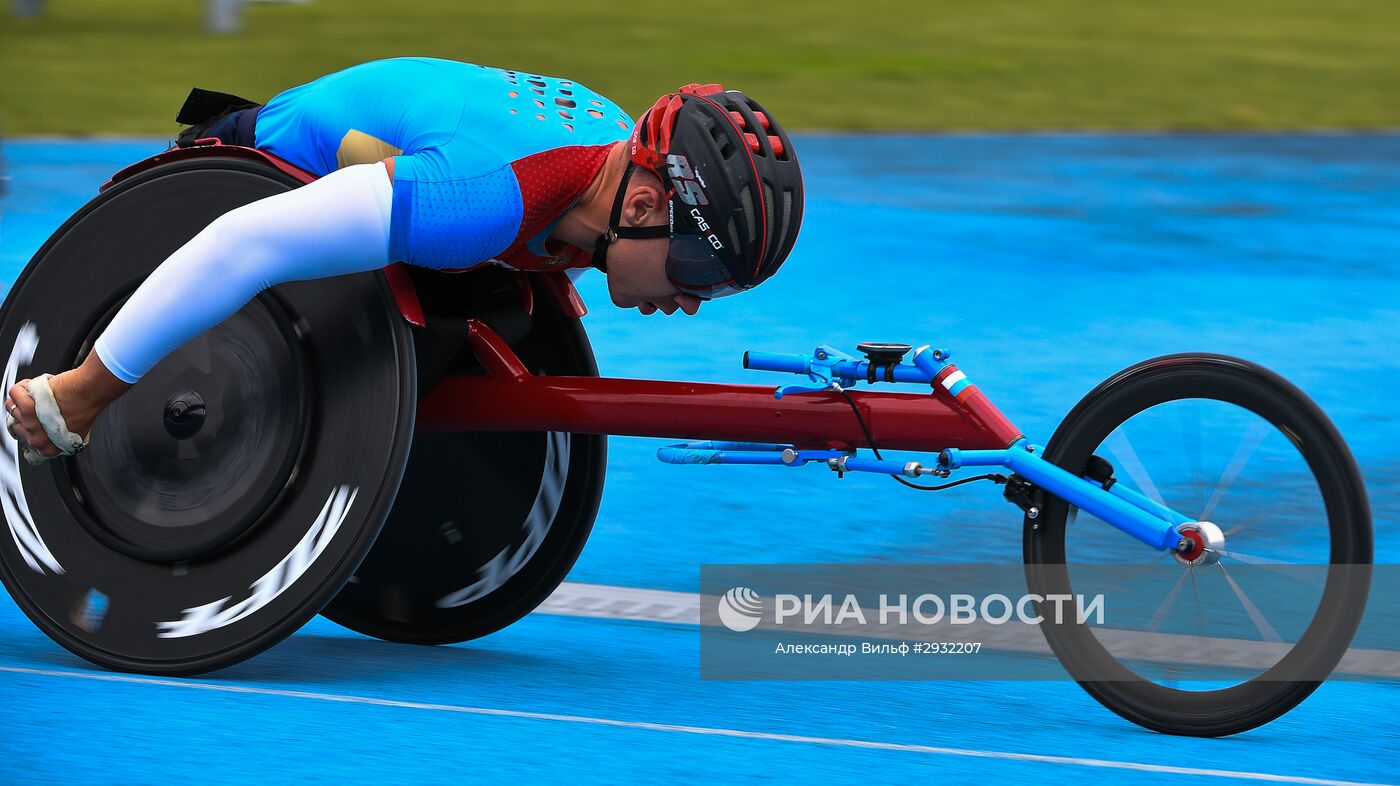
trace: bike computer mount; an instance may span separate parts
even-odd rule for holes
[[[912,349],[911,345],[906,344],[882,342],[863,342],[857,345],[857,350],[864,354],[871,363],[888,364],[896,364],[902,361],[905,355]]]
[[[864,354],[869,362],[867,373],[867,381],[873,383],[881,379],[890,382],[894,382],[893,371],[894,367],[901,363],[908,352],[912,349],[911,345],[906,344],[882,342],[863,342],[857,345],[857,350]]]

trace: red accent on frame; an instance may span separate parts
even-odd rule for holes
[[[974,388],[974,392],[958,402],[980,423],[992,433],[997,435],[1001,442],[1000,447],[1006,447],[1023,438],[1024,434],[994,405],[981,390]]]
[[[221,144],[206,144],[210,139],[197,140],[195,147],[173,148],[126,167],[117,172],[99,190],[105,190],[114,184],[139,173],[167,163],[194,158],[214,156],[239,158],[264,162],[304,183],[308,183],[318,179],[316,175],[301,169],[265,151],[252,148]]]
[[[517,272],[514,277],[514,281],[517,291],[520,296],[522,308],[527,315],[534,315],[534,298],[533,287],[531,286],[529,273],[523,272]]]
[[[398,307],[405,320],[414,325],[421,327],[426,325],[424,312],[405,263],[394,263],[382,269]]]
[[[949,363],[934,376],[934,386],[935,394],[944,397],[951,402],[971,420],[977,423],[989,433],[995,435],[1000,442],[995,448],[1005,448],[1025,436],[969,379],[963,390],[955,397],[943,384],[944,379],[959,371],[955,365]]]
[[[545,293],[557,309],[566,316],[574,318],[581,318],[587,314],[587,309],[567,273],[561,271],[546,273],[532,273],[544,286]]]
[[[533,377],[504,340],[484,323],[476,319],[469,319],[467,338],[478,358],[492,378],[497,380],[504,379],[519,382]]]

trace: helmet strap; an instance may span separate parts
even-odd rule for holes
[[[606,254],[610,245],[618,239],[653,239],[668,238],[670,234],[670,225],[659,225],[643,227],[625,227],[619,225],[622,210],[630,177],[637,165],[629,161],[620,181],[611,210],[607,230],[597,238],[591,261],[592,266],[605,273],[607,272]]]

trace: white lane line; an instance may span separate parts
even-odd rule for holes
[[[703,625],[701,610],[702,603],[713,609],[719,598],[691,593],[564,581],[534,613],[698,626]],[[925,632],[911,632],[909,626],[874,624],[865,625],[845,624],[837,628],[815,626],[811,632],[843,636],[924,640],[980,642],[992,650],[1052,655],[1043,635],[1036,627],[995,625],[983,621],[972,624],[929,626]],[[1165,663],[1200,663],[1203,638],[1193,635],[1169,634],[1147,631],[1100,628],[1096,634],[1118,657]],[[1281,643],[1216,637],[1203,640],[1211,645],[1213,666],[1266,669],[1278,662],[1291,647]],[[1336,668],[1337,673],[1400,679],[1400,655],[1395,650],[1351,647]],[[867,608],[866,617],[872,619],[878,615]],[[760,627],[776,630],[767,620]],[[787,629],[803,630],[802,626],[787,625]]]
[[[536,609],[534,613],[635,620],[699,626],[701,622],[701,608],[702,597],[699,593],[637,588],[565,581]]]
[[[255,686],[218,684],[117,674],[38,669],[0,665],[0,672],[143,685],[183,688],[227,693],[296,698],[329,702],[570,723],[686,734],[801,743],[838,747],[935,754],[987,759],[1060,764],[1096,768],[1325,786],[1382,786],[1386,784],[1334,780],[1266,773],[1199,768],[1084,758],[846,739],[624,720],[584,716],[405,701],[367,697],[265,688]]]

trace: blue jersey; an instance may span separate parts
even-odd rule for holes
[[[599,172],[611,147],[629,135],[633,120],[614,103],[574,81],[432,58],[401,58],[363,63],[278,94],[260,110],[255,124],[256,145],[318,176],[348,165],[395,159],[389,258],[432,268],[467,268],[490,260],[525,271],[587,265],[588,253],[575,248],[550,249],[544,244],[552,228]]]

